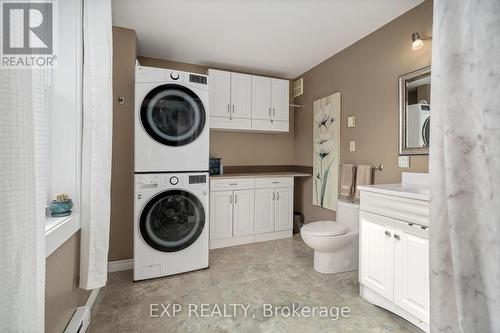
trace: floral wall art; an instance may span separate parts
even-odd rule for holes
[[[338,191],[339,153],[340,131],[340,109],[341,93],[336,93],[313,102],[313,143],[314,147],[313,154],[313,174],[314,178],[313,185],[313,204],[321,207],[335,211]]]

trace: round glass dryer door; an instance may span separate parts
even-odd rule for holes
[[[180,146],[185,145],[195,140],[203,131],[205,124],[206,113],[202,102],[195,93],[185,87],[173,84],[167,84],[155,88],[148,93],[142,102],[140,113],[141,122],[146,132],[156,141],[162,144],[170,146]]]
[[[205,224],[205,212],[202,204],[198,198],[191,193],[181,190],[168,190],[155,195],[145,206],[140,217],[140,231],[143,238],[148,245],[157,250],[164,252],[175,252],[186,248],[195,242],[202,232]]]

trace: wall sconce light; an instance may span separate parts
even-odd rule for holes
[[[424,45],[424,43],[421,38],[418,32],[414,32],[413,34],[412,32],[412,50],[415,51],[421,49]]]
[[[423,39],[421,38],[418,32],[414,32],[413,34],[412,32],[412,50],[415,51],[419,50],[420,49],[424,46],[424,44],[423,40],[429,40],[432,38],[427,38]]]

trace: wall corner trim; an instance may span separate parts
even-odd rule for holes
[[[127,260],[122,260],[112,261],[108,262],[108,273],[129,270],[133,269],[133,259],[125,259]]]

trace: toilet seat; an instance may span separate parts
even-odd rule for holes
[[[301,232],[305,233],[311,236],[323,237],[332,236],[337,236],[346,234],[348,231],[348,227],[340,222],[326,221],[317,221],[319,222],[308,223],[302,227]]]

